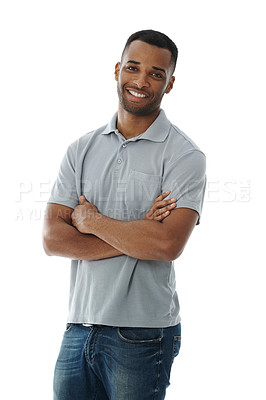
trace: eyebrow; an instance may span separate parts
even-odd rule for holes
[[[152,66],[152,69],[159,71],[161,71],[165,73],[166,74],[165,70],[163,68],[155,67],[157,66]],[[132,63],[138,65],[142,64],[141,63],[133,60],[129,60],[128,63]]]
[[[152,68],[156,70],[161,71],[165,73],[166,73],[164,69],[157,67],[153,66]]]

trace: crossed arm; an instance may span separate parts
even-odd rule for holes
[[[155,200],[149,212],[143,220],[131,221],[119,221],[100,214],[95,206],[90,203],[82,196],[80,200],[81,204],[74,209],[56,204],[48,204],[45,219],[43,233],[43,245],[47,254],[68,257],[74,259],[95,260],[117,256],[125,254],[135,258],[151,260],[173,260],[181,254],[198,218],[197,212],[191,209],[183,208],[173,210],[176,199],[164,200],[170,192],[165,192]]]

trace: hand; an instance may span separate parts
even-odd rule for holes
[[[150,210],[143,219],[162,221],[170,215],[171,210],[175,208],[176,204],[176,198],[169,199],[167,200],[163,200],[170,194],[170,190],[162,194],[155,199]]]
[[[90,229],[90,225],[95,221],[95,218],[100,215],[98,210],[96,206],[95,206],[86,200],[85,196],[80,196],[80,201],[81,205],[78,205],[74,210],[71,217],[73,226],[74,226],[82,233],[91,233]]]

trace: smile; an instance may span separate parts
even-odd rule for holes
[[[132,91],[134,90],[128,90],[130,94],[136,97],[141,98],[145,98],[148,97],[144,94],[142,94]]]

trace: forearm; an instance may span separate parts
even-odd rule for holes
[[[85,234],[93,234],[119,252],[135,258],[146,260],[173,260],[179,255],[179,251],[168,228],[164,224],[171,212],[176,207],[176,198],[164,200],[170,193],[169,191],[163,193],[155,199],[149,211],[142,220],[132,221],[123,221],[110,218],[99,213],[97,208],[86,200],[85,196],[80,196],[80,205],[77,206],[71,215],[72,224],[81,232]]]
[[[52,226],[44,227],[43,244],[46,254],[52,256],[57,256],[66,257],[71,259],[90,260],[95,260],[113,257],[123,254],[121,252],[99,238],[91,234],[87,235],[80,233],[76,228],[62,220],[58,219]]]
[[[165,260],[169,259],[169,248],[170,240],[169,236],[164,228],[162,223],[154,220],[121,221],[117,220],[98,214],[97,217],[89,227],[89,229],[93,234],[121,252],[135,258],[150,260]]]

